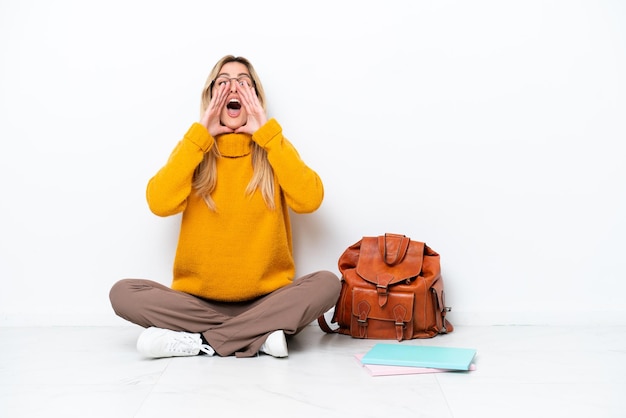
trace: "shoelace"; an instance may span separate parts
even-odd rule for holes
[[[167,350],[173,352],[180,352],[184,353],[193,354],[195,349],[199,348],[199,350],[211,356],[216,352],[210,346],[206,344],[202,344],[199,335],[195,337],[187,333],[180,332],[167,347]]]
[[[200,346],[200,350],[210,356],[213,356],[215,353],[215,351],[210,345],[206,344],[201,344]]]

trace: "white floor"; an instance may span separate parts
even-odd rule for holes
[[[135,340],[142,330],[138,327],[84,327],[0,328],[0,417],[117,417],[359,417],[626,417],[626,327],[457,327],[453,333],[427,340],[411,340],[408,344],[468,347],[477,348],[476,371],[416,375],[372,377],[352,356],[366,351],[378,341],[353,339],[340,335],[327,335],[313,325],[289,342],[289,358],[277,359],[265,355],[247,359],[200,356],[187,358],[149,360],[141,358],[135,350]]]

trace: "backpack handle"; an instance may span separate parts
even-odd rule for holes
[[[410,239],[404,235],[385,233],[384,236],[378,236],[379,249],[382,257],[386,265],[393,266],[399,263],[405,256],[410,243]],[[391,240],[399,241],[395,255],[393,253],[390,248]],[[388,244],[388,237],[390,237],[390,241]]]

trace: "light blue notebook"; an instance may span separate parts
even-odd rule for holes
[[[380,343],[375,345],[362,357],[361,362],[367,364],[422,367],[447,369],[456,370],[469,370],[473,359],[476,353],[476,349],[447,347],[420,346],[401,344],[386,344]]]

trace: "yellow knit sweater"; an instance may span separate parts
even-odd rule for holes
[[[292,282],[295,272],[292,250],[291,228],[288,207],[297,213],[311,213],[321,205],[324,191],[320,177],[302,161],[296,150],[282,134],[282,129],[275,119],[271,119],[252,136],[244,134],[227,134],[213,138],[202,124],[194,123],[173,151],[168,161],[149,182],[147,188],[147,201],[152,212],[160,216],[168,216],[183,212],[173,272],[172,288],[208,299],[223,301],[245,301],[267,294]],[[259,191],[246,197],[245,190],[253,173],[251,159],[251,140],[265,149],[274,172],[276,209],[268,209]],[[192,187],[193,172],[207,151],[216,144],[222,156],[217,163],[217,185],[212,195],[217,210],[213,213]]]

